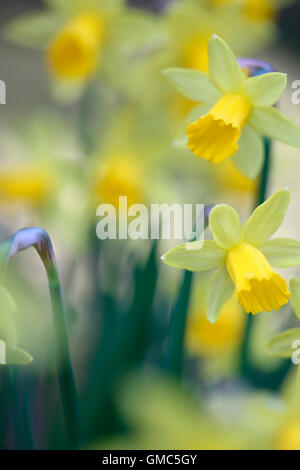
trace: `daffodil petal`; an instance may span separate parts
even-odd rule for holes
[[[293,346],[294,341],[300,341],[300,328],[293,328],[284,331],[273,338],[268,342],[265,348],[265,351],[268,356],[284,358],[290,358],[295,350],[292,346]]]
[[[271,106],[277,102],[286,87],[287,82],[287,78],[286,74],[281,73],[277,72],[272,72],[249,78],[246,82],[245,91],[246,96],[249,98],[253,105],[258,106]]]
[[[300,279],[295,277],[290,280],[289,286],[291,294],[291,295],[290,299],[294,314],[295,314],[296,318],[300,321]]]
[[[162,71],[173,83],[177,91],[187,98],[193,101],[213,104],[221,97],[221,93],[215,85],[213,84],[208,75],[203,72],[198,70],[179,68],[169,68]]]
[[[241,234],[242,232],[240,219],[236,211],[231,207],[225,204],[221,204],[213,208],[210,214],[209,221],[209,227],[215,241],[219,246],[226,250],[229,249],[241,241]]]
[[[271,235],[278,229],[282,222],[290,200],[290,192],[286,187],[277,191],[261,205],[257,207],[245,223],[242,231],[244,240],[251,244],[259,247],[264,244]]]
[[[239,148],[235,155],[232,158],[233,163],[239,171],[249,178],[254,179],[258,176],[262,168],[264,159],[264,146],[262,138],[253,130],[250,126],[246,125],[243,130],[240,138],[238,142]]]
[[[179,245],[172,249],[162,256],[162,260],[167,264],[173,267],[190,270],[191,271],[204,272],[209,270],[216,269],[224,265],[225,261],[226,252],[213,241],[209,240],[203,242],[199,241],[191,242]]]
[[[211,323],[215,323],[221,310],[224,305],[234,293],[234,285],[226,269],[227,268],[221,268],[213,277],[210,281],[207,292],[206,301],[206,314],[208,319]]]
[[[300,265],[300,242],[292,239],[286,238],[280,238],[271,240],[262,245],[260,249],[265,256],[268,260],[270,264],[274,266],[283,268],[293,266]]]
[[[295,147],[300,147],[300,128],[297,124],[274,107],[253,107],[249,117],[248,122],[258,133]]]
[[[214,35],[209,41],[208,45],[209,51],[209,70],[212,81],[223,91],[227,93],[237,92],[242,90],[245,84],[246,79],[233,53],[227,44],[218,36]]]

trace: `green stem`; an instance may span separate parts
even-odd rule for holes
[[[251,335],[253,327],[253,323],[254,317],[250,312],[248,315],[244,338],[243,341],[241,351],[240,374],[242,376],[247,377],[251,369],[250,362],[250,351]],[[269,177],[270,170],[271,156],[271,142],[269,139],[265,139],[265,157],[264,164],[260,181],[258,189],[257,198],[257,202],[255,208],[264,202],[266,198],[268,181]]]
[[[93,84],[89,84],[86,89],[83,95],[79,104],[78,123],[78,128],[81,146],[83,151],[85,155],[90,155],[94,147],[94,142],[93,133],[91,129],[91,124],[92,118],[91,114],[93,111],[95,98],[94,93]]]
[[[56,262],[55,256],[49,235],[43,229],[33,227],[17,231],[8,241],[4,242],[6,247],[8,243],[11,249],[6,251],[5,263],[15,254],[30,247],[34,247],[37,251],[45,267],[48,279],[56,341],[57,373],[65,420],[71,448],[78,448],[80,443],[79,434],[79,410],[77,393],[70,356],[68,343],[64,309],[60,282]]]
[[[267,192],[267,188],[270,170],[271,158],[271,143],[270,139],[265,139],[265,157],[264,164],[260,181],[257,198],[257,205],[261,204],[265,201]]]
[[[60,282],[56,268],[53,265],[46,268],[48,279],[54,325],[56,340],[57,370],[57,374],[67,431],[71,447],[77,449],[80,445],[79,424],[78,399],[69,350],[63,302]]]
[[[189,271],[184,271],[180,289],[178,295],[171,313],[169,346],[168,351],[169,361],[168,365],[169,371],[175,378],[180,379],[182,375],[184,350],[184,339],[188,312],[189,308],[191,288],[192,288],[193,273]]]
[[[12,416],[14,424],[15,440],[15,445],[17,449],[24,450],[33,450],[35,447],[28,403],[27,390],[21,370],[18,366],[10,366],[8,371],[7,384],[9,391],[9,402],[12,412]]]
[[[193,273],[185,270],[183,275],[181,284],[177,298],[171,311],[170,322],[170,330],[167,354],[167,366],[169,371],[176,379],[180,379],[182,375],[184,358],[184,342],[187,319],[189,308],[193,277]],[[209,206],[204,209],[204,230],[206,227],[208,222],[208,218],[211,207]],[[200,234],[198,233],[197,235],[189,240],[192,241],[198,238]]]

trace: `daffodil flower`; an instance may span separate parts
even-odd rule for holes
[[[300,127],[273,107],[283,93],[287,82],[285,73],[273,72],[247,79],[229,46],[220,38],[215,35],[209,40],[209,75],[200,71],[176,68],[167,69],[165,73],[173,82],[178,90],[186,97],[196,102],[202,102],[201,106],[193,110],[193,116],[197,115],[196,120],[189,124],[186,130],[188,148],[198,157],[217,163],[231,157],[235,165],[240,172],[251,178],[257,177],[262,167],[264,155],[263,136],[278,140],[295,147],[300,147]]]
[[[206,310],[208,319],[213,323],[217,318],[220,311],[227,300],[234,294],[238,299],[240,304],[247,313],[256,314],[263,311],[277,310],[289,301],[290,294],[286,282],[271,266],[288,267],[300,264],[300,242],[291,239],[283,238],[268,240],[271,235],[278,229],[282,222],[289,203],[290,195],[288,189],[280,189],[261,205],[257,207],[242,228],[238,214],[234,209],[227,205],[222,204],[214,207],[209,216],[209,227],[214,240],[199,241],[182,244],[168,251],[162,258],[169,266],[200,272],[210,271],[212,275],[208,286],[206,298]]]
[[[186,337],[186,346],[188,351],[191,356],[201,356],[212,357],[222,353],[229,353],[237,349],[241,341],[244,325],[245,318],[241,315],[242,310],[235,298],[230,298],[224,305],[220,313],[217,323],[213,325],[207,320],[204,309],[198,307],[197,309],[192,311],[188,321]]]
[[[94,194],[98,202],[101,201],[102,203],[111,204],[117,209],[119,204],[119,196],[127,196],[127,202],[129,206],[144,200],[145,196],[140,182],[145,181],[145,177],[139,164],[137,159],[128,154],[120,153],[107,158],[106,162],[99,167],[93,168],[92,182],[91,183]]]
[[[52,71],[60,77],[68,79],[80,79],[89,77],[94,72],[99,60],[105,38],[105,24],[101,15],[93,13],[82,13],[71,19],[62,29],[49,45],[47,52],[47,57],[48,63]]]
[[[35,166],[27,164],[26,168],[24,165],[11,168],[0,168],[0,188],[1,204],[4,204],[8,202],[20,201],[25,202],[31,205],[41,205],[51,198],[56,182],[55,174],[49,166],[35,165]]]
[[[5,26],[4,33],[7,39],[22,46],[36,47],[43,50],[47,67],[50,72],[55,84],[55,93],[62,97],[71,99],[78,96],[86,83],[99,72],[106,74],[109,80],[114,77],[118,78],[124,75],[120,74],[120,68],[125,67],[125,61],[128,73],[128,59],[153,44],[153,37],[160,38],[164,35],[152,16],[137,9],[129,8],[124,0],[79,0],[68,2],[64,0],[46,1],[48,7],[42,11],[25,14],[14,19]]]

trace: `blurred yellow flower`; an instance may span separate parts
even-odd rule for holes
[[[230,298],[225,304],[221,310],[217,323],[211,324],[207,318],[204,309],[192,313],[188,326],[186,336],[186,343],[187,349],[191,355],[199,355],[212,356],[222,352],[232,352],[237,348],[241,340],[245,317],[242,315],[243,311],[235,298]]]
[[[236,4],[240,4],[246,17],[250,20],[275,20],[276,12],[276,5],[270,0],[212,0],[212,4],[217,7],[221,7],[230,6]]]
[[[247,0],[245,7],[245,13],[247,17],[251,20],[276,20],[276,9],[274,3],[270,0]]]
[[[98,201],[102,203],[112,204],[117,210],[119,203],[119,196],[127,196],[127,205],[129,206],[136,203],[143,203],[145,198],[143,186],[145,181],[145,176],[135,158],[127,155],[117,155],[108,159],[103,166],[98,167],[93,178],[93,183],[94,193]]]
[[[38,205],[47,201],[53,190],[55,180],[54,175],[50,168],[43,166],[31,166],[27,165],[14,168],[6,168],[0,169],[0,200],[2,203],[15,201]]]
[[[238,191],[244,193],[252,193],[257,189],[258,179],[254,180],[247,177],[237,170],[233,163],[231,159],[225,159],[221,164],[216,167],[216,179],[219,186],[225,189],[230,189]]]
[[[210,31],[208,34],[203,33],[192,38],[185,46],[182,55],[182,66],[188,68],[193,68],[208,72],[208,41],[211,35]]]
[[[300,420],[291,420],[284,424],[280,430],[276,442],[276,450],[300,450]]]
[[[105,39],[105,26],[103,18],[99,14],[93,13],[86,13],[77,15],[67,23],[50,44],[47,51],[47,58],[49,66],[53,73],[61,78],[70,79],[83,79],[87,78],[93,73],[99,62],[101,54],[101,50]]]

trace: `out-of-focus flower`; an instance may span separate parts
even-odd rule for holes
[[[120,407],[131,428],[127,434],[108,441],[103,441],[90,447],[96,449],[110,449],[114,448],[123,449],[202,449],[209,450],[242,448],[243,438],[236,431],[234,427],[229,428],[218,421],[208,413],[202,410],[194,396],[163,375],[149,371],[130,378],[123,382],[123,386],[120,390],[119,397]]]
[[[132,61],[132,65],[136,67],[137,58],[145,53],[147,58],[149,53],[148,49],[155,45],[160,28],[155,22],[156,17],[150,13],[128,7],[125,0],[77,0],[73,2],[66,2],[62,0],[49,0],[45,11],[26,14],[11,21],[5,28],[6,37],[11,41],[23,46],[36,47],[43,50],[47,66],[52,75],[55,87],[56,96],[66,99],[72,99],[79,96],[88,80],[97,74],[105,75],[108,82],[120,86],[121,77],[124,78],[124,67],[128,73],[128,62]]]
[[[48,49],[47,54],[47,60],[52,72],[62,78],[67,79],[84,79],[93,74],[100,59],[102,48],[105,38],[105,26],[103,20],[100,15],[84,13],[79,15],[72,19],[67,23],[53,40]]]
[[[276,450],[300,450],[300,417],[297,421],[295,418],[290,418],[287,422],[283,424],[277,435],[276,440]]]
[[[246,79],[230,48],[221,38],[214,36],[209,40],[209,75],[199,71],[172,68],[165,71],[166,75],[172,80],[178,90],[185,96],[195,101],[205,103],[198,111],[199,118],[188,125],[186,130],[188,147],[197,157],[205,159],[217,164],[229,157],[233,157],[233,162],[242,173],[251,178],[255,178],[261,170],[264,154],[264,149],[261,134],[296,147],[300,147],[300,128],[291,120],[282,114],[272,105],[278,101],[286,86],[286,74],[274,72]]]
[[[211,5],[218,8],[224,8],[235,4],[240,6],[241,10],[247,19],[251,21],[275,21],[279,10],[289,4],[294,2],[294,0],[207,0]]]
[[[186,0],[185,2],[179,1],[174,1],[168,9],[165,15],[165,21],[172,45],[173,56],[173,65],[190,68],[195,68],[207,72],[208,70],[208,41],[212,34],[217,34],[225,39],[239,56],[243,56],[251,54],[261,47],[266,41],[274,36],[274,29],[272,24],[261,24],[261,22],[250,22],[245,16],[240,4],[233,1],[227,2],[225,7],[217,7],[209,0]]]
[[[19,202],[33,206],[38,206],[48,201],[53,193],[56,185],[55,178],[52,167],[37,164],[34,166],[30,167],[30,165],[25,166],[15,165],[9,168],[0,168],[0,198],[1,204],[9,202]]]
[[[93,191],[98,202],[111,204],[117,209],[119,205],[119,196],[126,196],[128,206],[137,203],[141,203],[145,201],[145,192],[143,183],[145,180],[141,167],[138,163],[137,159],[132,157],[133,156],[119,154],[108,157],[104,164],[99,165],[92,177],[93,179],[92,183]]]
[[[288,302],[290,295],[286,282],[271,266],[284,267],[299,265],[300,243],[294,240],[281,238],[268,241],[269,237],[278,229],[282,222],[289,203],[290,195],[288,189],[282,189],[276,192],[262,205],[258,206],[242,227],[239,217],[234,209],[226,205],[218,205],[211,211],[209,219],[209,227],[214,239],[201,242],[197,241],[183,244],[172,249],[162,257],[165,263],[178,268],[201,272],[209,271],[212,273],[206,296],[206,314],[210,322],[215,322],[224,304],[235,292],[240,304],[246,312],[255,314],[264,311],[278,310],[282,306]]]
[[[62,80],[84,81],[94,74],[100,62],[103,51],[110,41],[110,30],[114,21],[120,17],[124,8],[124,0],[96,0],[86,1],[80,0],[71,3],[67,6],[63,0],[51,2],[46,12],[26,14],[14,20],[6,26],[6,36],[14,42],[25,45],[42,47],[45,51],[47,63],[53,75]]]
[[[254,193],[257,187],[258,180],[254,180],[249,178],[240,172],[238,170],[234,165],[231,159],[226,159],[222,162],[215,168],[216,178],[218,183],[218,187],[228,190],[229,189],[243,193]]]
[[[200,355],[207,356],[214,356],[220,353],[229,353],[235,351],[239,345],[241,340],[244,323],[244,318],[242,314],[242,309],[239,305],[236,299],[232,298],[225,303],[220,312],[217,323],[212,325],[207,319],[204,308],[199,311],[193,311],[189,319],[186,337],[186,343],[187,349],[191,355],[196,356]]]

